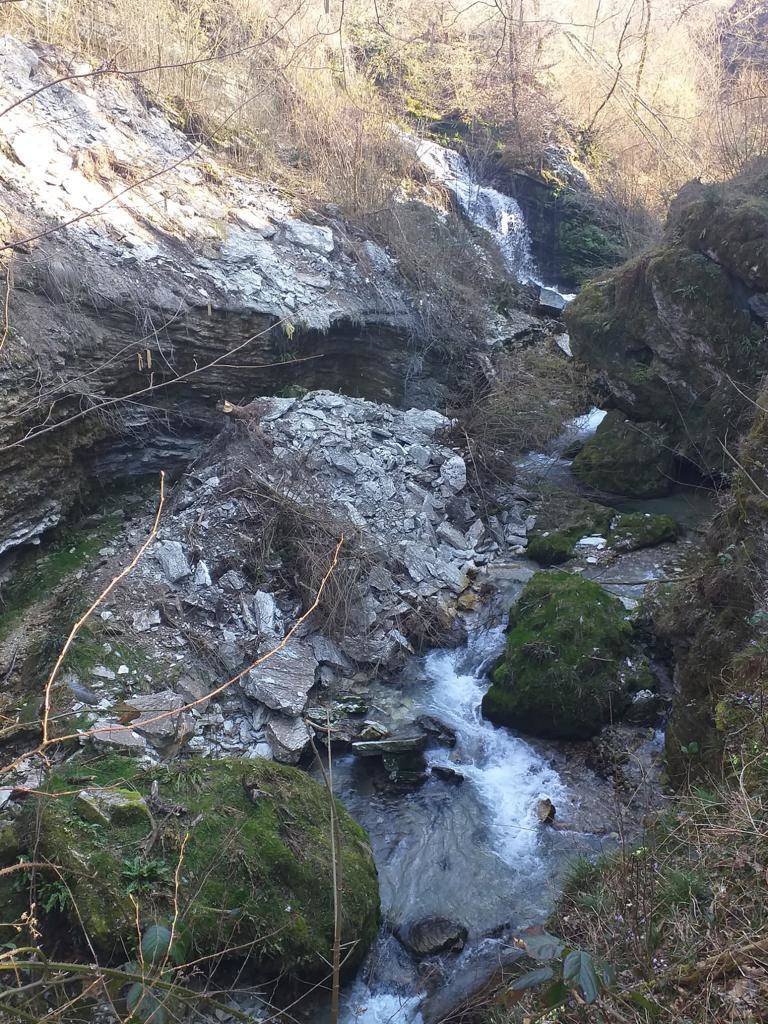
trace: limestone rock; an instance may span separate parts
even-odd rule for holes
[[[276,761],[288,764],[296,764],[309,744],[310,736],[307,726],[302,719],[289,717],[278,714],[273,714],[268,721],[265,729],[267,738]]]
[[[155,543],[152,552],[164,575],[170,583],[175,583],[193,574],[183,546],[180,542],[168,540]]]
[[[295,639],[261,665],[254,668],[242,682],[242,688],[251,698],[264,704],[271,709],[291,717],[299,716],[306,706],[309,692],[314,685],[318,662],[309,644]]]
[[[378,740],[360,741],[353,744],[352,749],[357,756],[364,757],[372,757],[393,754],[400,754],[423,750],[426,744],[426,737],[422,734],[392,736]]]
[[[151,821],[146,802],[138,792],[124,789],[91,789],[82,791],[76,796],[75,807],[81,817],[88,821],[106,825],[127,825],[144,823],[149,829]]]
[[[300,220],[290,219],[283,222],[282,227],[287,238],[296,245],[314,252],[324,255],[330,255],[334,249],[333,233],[331,228],[312,225]]]

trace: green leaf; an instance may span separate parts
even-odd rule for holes
[[[511,988],[517,991],[521,991],[527,989],[535,987],[554,978],[554,973],[551,967],[543,967],[529,972],[519,977],[512,982]]]
[[[640,992],[635,991],[628,994],[629,1001],[639,1008],[645,1011],[649,1016],[653,1020],[659,1019],[664,1011],[661,1005],[649,997]]]
[[[141,944],[141,951],[144,961],[156,966],[168,962],[178,965],[183,964],[187,959],[188,934],[181,924],[175,928],[172,936],[171,929],[164,924],[153,924],[146,929]]]
[[[547,1008],[551,1009],[561,1005],[568,999],[569,991],[562,981],[556,981],[542,994],[541,999],[542,1005]]]
[[[600,990],[600,982],[596,972],[592,958],[588,953],[580,950],[573,950],[566,956],[563,966],[563,980],[567,983],[571,983],[572,987],[577,986],[581,989],[586,1001],[591,1004],[596,1000]]]
[[[561,955],[565,947],[563,942],[559,939],[542,930],[536,931],[531,930],[521,934],[520,938],[528,954],[538,961],[546,961],[555,959]]]
[[[168,1015],[162,1004],[151,990],[137,981],[129,989],[126,995],[126,1005],[133,1019],[141,1024],[168,1024]]]

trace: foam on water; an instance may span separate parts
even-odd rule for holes
[[[423,1024],[419,1008],[423,1000],[423,996],[405,996],[389,992],[374,992],[364,983],[358,981],[345,1002],[341,1015],[341,1024]]]
[[[499,628],[477,636],[468,646],[457,651],[436,651],[426,657],[426,670],[433,682],[428,703],[432,711],[456,730],[458,763],[443,750],[435,751],[430,763],[458,767],[462,774],[476,786],[487,808],[496,837],[496,852],[507,863],[519,864],[521,858],[537,861],[535,808],[538,799],[546,795],[555,802],[563,796],[563,787],[557,775],[524,740],[503,728],[496,727],[481,716],[481,701],[488,684],[486,673],[489,660],[495,657],[503,643],[503,631]]]
[[[439,650],[427,655],[423,662],[426,684],[423,700],[419,702],[423,710],[436,716],[455,730],[457,741],[450,758],[447,751],[440,749],[430,752],[430,763],[447,765],[460,771],[465,778],[464,786],[474,787],[487,814],[494,854],[522,875],[534,877],[545,869],[537,850],[536,801],[547,795],[556,803],[565,798],[565,789],[557,774],[529,744],[505,729],[495,727],[481,717],[481,701],[488,684],[487,669],[504,647],[502,627],[476,634],[466,646],[455,650]],[[419,1009],[424,996],[392,991],[385,982],[380,988],[374,979],[358,979],[345,1001],[342,1024],[422,1024]]]

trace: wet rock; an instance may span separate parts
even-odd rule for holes
[[[353,744],[353,752],[360,757],[377,757],[385,755],[399,754],[423,751],[426,745],[426,738],[424,734],[411,734],[409,735],[395,735],[384,739],[367,741],[359,741]]]
[[[432,765],[431,770],[432,774],[444,781],[455,785],[462,784],[465,780],[465,776],[460,772],[448,766],[442,765]]]
[[[399,940],[413,955],[420,957],[446,953],[460,952],[464,948],[468,935],[467,927],[443,917],[428,917],[399,929],[396,933]]]
[[[456,731],[450,725],[431,715],[425,714],[419,716],[416,720],[416,724],[435,741],[443,745],[450,747],[455,747],[457,740]]]
[[[551,824],[555,821],[556,813],[556,807],[549,798],[541,798],[536,805],[536,814],[540,823],[545,824]]]
[[[183,545],[177,541],[168,540],[159,542],[154,545],[152,553],[165,577],[170,583],[175,583],[192,575],[192,570],[189,564]]]
[[[426,762],[423,754],[419,750],[400,753],[387,753],[382,756],[382,763],[388,782],[397,789],[410,789],[415,788],[423,784],[427,779]]]
[[[318,663],[310,646],[302,641],[294,640],[262,664],[253,669],[241,683],[242,688],[248,696],[285,715],[292,717],[299,716],[306,706],[309,692],[314,685]]]
[[[674,482],[674,451],[669,433],[656,424],[648,422],[630,422],[619,412],[611,411],[602,421],[593,437],[588,440],[573,460],[572,471],[579,481],[595,489],[615,493],[647,498],[668,494]]]
[[[389,736],[389,730],[383,724],[371,720],[367,720],[362,723],[360,734],[360,740],[379,740]]]
[[[644,689],[633,694],[631,703],[625,715],[625,721],[638,725],[653,725],[658,718],[659,710],[659,696],[650,690]]]

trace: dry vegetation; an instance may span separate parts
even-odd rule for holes
[[[597,189],[624,211],[641,206],[659,214],[680,184],[695,175],[718,180],[766,153],[766,74],[760,2],[748,0],[732,5],[720,0],[631,0],[487,0],[463,6],[446,0],[354,0],[345,4],[307,0],[164,0],[150,5],[143,0],[22,0],[2,5],[2,29],[64,46],[95,64],[135,73],[149,93],[173,110],[191,135],[223,141],[242,164],[314,199],[332,200],[352,216],[365,216],[389,206],[413,160],[392,132],[392,121],[419,122],[437,130],[488,133],[520,164],[537,164],[549,143],[574,143]]]

